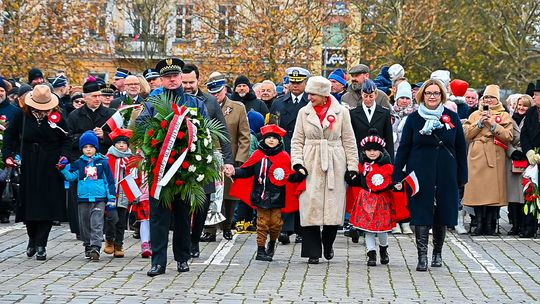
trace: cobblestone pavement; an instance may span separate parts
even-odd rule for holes
[[[148,277],[149,261],[139,257],[139,243],[129,235],[126,239],[126,258],[115,258],[104,254],[100,262],[91,262],[83,258],[82,246],[69,231],[66,224],[52,229],[48,249],[48,259],[43,262],[25,256],[26,234],[23,224],[0,225],[0,303],[118,303],[329,303],[432,302],[481,303],[487,302],[516,303],[540,302],[540,240],[532,239],[523,240],[505,235],[509,227],[504,213],[501,220],[501,237],[474,237],[449,233],[443,251],[444,264],[442,268],[431,268],[425,273],[416,273],[416,251],[413,236],[397,235],[390,238],[390,265],[367,268],[363,242],[356,244],[339,234],[336,241],[334,260],[316,265],[309,265],[300,256],[300,244],[278,246],[274,263],[255,261],[255,235],[236,235],[231,242],[220,241],[212,243],[201,243],[201,257],[191,261],[191,272],[177,273],[171,250],[166,274],[152,278]]]

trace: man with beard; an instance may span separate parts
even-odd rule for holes
[[[250,80],[244,75],[240,75],[235,79],[234,84],[234,92],[231,97],[231,99],[243,103],[245,107],[247,112],[252,109],[256,111],[265,116],[269,113],[268,107],[261,100],[257,99],[255,93],[252,88]]]
[[[272,104],[275,99],[277,95],[276,88],[276,86],[272,81],[268,80],[264,80],[259,86],[260,93],[261,97],[260,99],[265,103],[268,108],[271,108]]]
[[[277,124],[288,132],[283,136],[284,148],[287,153],[290,153],[290,146],[292,135],[294,131],[297,116],[300,109],[309,103],[307,96],[304,91],[306,86],[307,80],[311,75],[308,70],[300,67],[291,67],[286,70],[289,86],[289,92],[286,94],[276,99],[272,105],[270,112],[270,123]],[[282,214],[283,222],[282,231],[278,239],[283,244],[290,244],[289,235],[296,234],[295,243],[301,243],[302,239],[299,212],[294,213]]]
[[[34,67],[30,69],[28,73],[28,84],[34,87],[35,85],[42,84],[45,82],[43,72],[39,69],[35,67]]]
[[[341,97],[342,104],[347,105],[351,109],[355,108],[362,105],[362,94],[361,94],[363,82],[367,79],[369,79],[370,70],[368,66],[364,64],[359,64],[351,68],[349,72],[351,76],[351,83],[348,88],[346,93]],[[375,103],[380,106],[387,109],[391,109],[391,105],[388,96],[382,91],[377,88]]]

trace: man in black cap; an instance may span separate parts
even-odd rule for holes
[[[150,226],[152,245],[152,263],[151,268],[146,274],[151,277],[164,274],[167,262],[167,250],[169,229],[171,221],[171,214],[174,218],[173,233],[173,248],[174,258],[177,263],[177,271],[182,272],[189,271],[188,261],[191,256],[190,223],[191,225],[191,205],[187,202],[181,199],[179,194],[168,207],[154,198],[150,198]],[[157,63],[156,69],[160,74],[164,90],[161,94],[175,98],[180,105],[184,105],[190,108],[195,109],[204,117],[208,118],[207,111],[203,101],[189,94],[185,93],[182,87],[182,69],[184,66],[184,62],[177,58],[167,58]],[[137,120],[142,121],[149,116],[152,117],[155,115],[155,109],[148,102],[144,104],[144,110]],[[227,171],[234,172],[234,166],[227,164],[225,166]]]
[[[265,116],[270,112],[264,102],[258,99],[257,98],[252,88],[252,85],[249,79],[245,75],[240,75],[235,79],[234,84],[234,92],[231,97],[231,100],[242,102],[246,108],[247,113],[252,109],[257,112]]]
[[[125,90],[124,81],[127,76],[131,75],[131,74],[128,70],[121,68],[117,68],[115,74],[113,78],[113,83],[117,90],[114,95],[114,98],[117,98],[121,96],[125,95]]]
[[[79,146],[79,138],[85,131],[92,130],[96,133],[99,141],[99,153],[105,155],[112,144],[112,141],[108,135],[110,131],[106,125],[106,121],[115,113],[115,110],[104,107],[101,103],[101,90],[103,83],[94,79],[90,81],[85,82],[83,86],[83,93],[85,105],[71,112],[68,117],[67,122],[72,141],[70,159],[75,160],[79,158],[81,154]],[[79,235],[79,229],[77,205],[77,183],[71,183],[68,201],[68,214],[71,232]]]
[[[362,105],[362,86],[365,80],[370,79],[370,70],[368,66],[364,64],[359,64],[352,67],[349,71],[351,78],[351,83],[348,87],[347,92],[343,95],[341,100],[342,104],[346,105],[350,108],[353,109]],[[376,98],[375,103],[380,106],[388,110],[392,109],[388,96],[381,90],[377,89]]]
[[[29,84],[33,87],[36,85],[45,83],[44,82],[44,77],[43,72],[39,69],[35,67],[34,67],[30,69],[28,73],[28,84]]]
[[[154,69],[150,68],[146,69],[143,73],[143,75],[149,84],[151,89],[151,92],[156,89],[162,86],[161,80],[159,72]]]
[[[103,85],[100,91],[101,91],[101,101],[102,105],[109,108],[114,98],[114,93],[117,91],[115,86],[111,84],[103,84]]]
[[[68,104],[72,101],[69,95],[69,87],[67,78],[63,76],[58,76],[56,77],[47,79],[53,88],[53,92],[59,99],[59,105],[62,110],[63,113],[66,113],[66,104]]]

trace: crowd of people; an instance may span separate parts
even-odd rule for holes
[[[255,84],[246,75],[238,75],[229,87],[225,71],[215,71],[202,81],[197,65],[168,57],[139,75],[118,67],[110,85],[102,79],[89,76],[81,87],[73,86],[63,72],[46,79],[41,69],[32,68],[25,80],[0,78],[0,123],[3,134],[1,187],[0,223],[9,223],[13,210],[16,221],[25,223],[28,235],[27,256],[46,261],[48,236],[53,225],[67,221],[74,236],[83,242],[85,258],[99,262],[102,253],[124,258],[123,240],[128,226],[135,230],[133,236],[141,240],[141,257],[151,259],[150,277],[165,273],[169,230],[173,231],[172,246],[178,272],[189,271],[189,260],[200,257],[199,242],[216,242],[219,228],[224,241],[231,241],[235,234],[257,233],[256,260],[271,262],[276,255],[276,244],[301,243],[301,254],[311,265],[334,258],[333,244],[340,228],[355,243],[364,235],[368,267],[377,265],[377,238],[380,264],[389,264],[389,233],[414,234],[418,253],[417,271],[428,270],[428,242],[430,233],[434,242],[430,267],[441,267],[443,246],[447,229],[453,229],[460,234],[469,233],[464,225],[470,215],[470,235],[497,235],[501,207],[507,206],[511,228],[508,234],[526,238],[536,237],[538,225],[535,212],[528,209],[522,180],[525,172],[540,162],[540,80],[530,84],[524,94],[513,94],[504,100],[498,85],[491,84],[479,89],[470,88],[466,80],[452,79],[448,70],[436,70],[424,81],[413,83],[406,76],[406,70],[399,64],[381,68],[381,73],[372,81],[369,65],[358,64],[345,71],[337,68],[327,77],[313,75],[304,67],[289,67],[279,84],[267,79]],[[154,98],[167,95],[207,119],[223,124],[223,136],[215,139],[214,156],[220,159],[222,178],[203,187],[206,198],[203,208],[192,209],[189,200],[177,195],[168,207],[150,194],[145,179],[148,174],[136,166],[146,156],[132,141],[133,130],[147,118],[156,115]],[[132,176],[142,192],[135,199],[119,184]],[[122,126],[109,123],[123,107],[133,107]],[[207,215],[221,212],[224,221],[213,225],[206,221]],[[538,182],[537,170],[531,180]]]

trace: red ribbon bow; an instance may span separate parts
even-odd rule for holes
[[[449,116],[445,114],[446,115],[442,115],[441,119],[442,121],[445,125],[447,129],[451,129],[455,127],[451,121],[451,120],[450,116]]]
[[[58,123],[60,121],[61,117],[60,113],[56,112],[50,112],[48,116],[48,120],[52,123]]]

